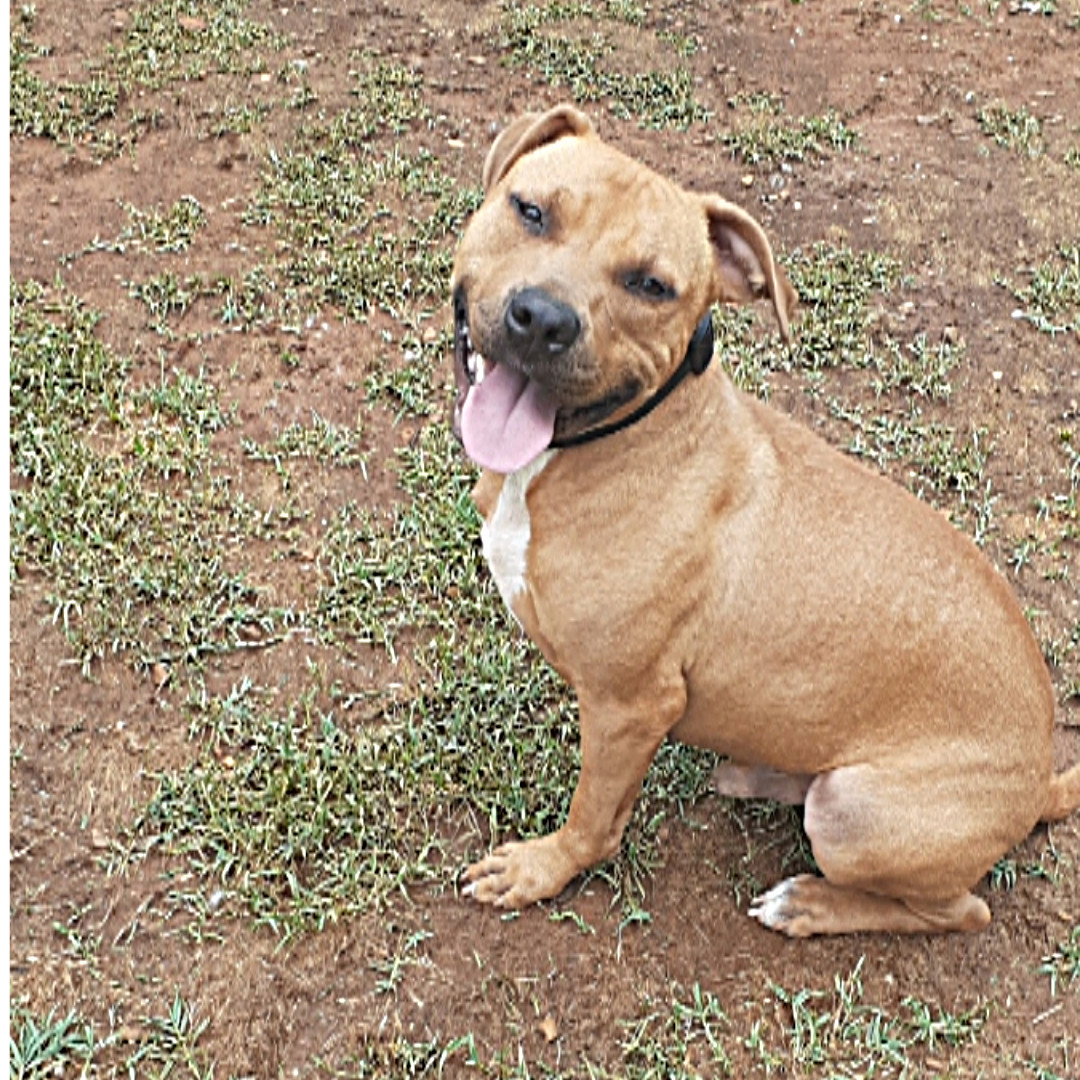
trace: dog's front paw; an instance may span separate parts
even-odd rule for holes
[[[541,839],[504,844],[480,861],[468,867],[463,876],[463,895],[498,908],[519,909],[543,899],[556,896],[575,875],[578,869],[560,848],[556,834]]]

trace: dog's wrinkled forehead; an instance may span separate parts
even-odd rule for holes
[[[538,148],[520,158],[491,193],[492,197],[529,193],[538,198],[558,198],[568,208],[590,208],[609,217],[613,221],[624,220],[647,224],[639,212],[628,213],[631,207],[650,210],[652,217],[674,216],[681,191],[672,181],[597,139],[588,139],[588,153],[582,153],[582,139],[566,138]]]
[[[524,154],[489,193],[486,201],[497,214],[517,215],[523,227],[519,237],[523,244],[538,240],[565,245],[580,245],[586,257],[616,254],[620,258],[641,263],[663,262],[671,272],[678,268],[687,274],[702,273],[711,258],[705,216],[692,197],[672,181],[597,139],[588,138],[588,153],[581,153],[581,138],[567,137]],[[602,235],[606,241],[599,249],[594,241]]]

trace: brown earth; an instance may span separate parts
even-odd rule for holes
[[[27,568],[11,593],[11,999],[38,1014],[75,1009],[102,1033],[133,1027],[179,990],[209,1025],[198,1046],[219,1076],[373,1075],[355,1062],[378,1059],[378,1047],[470,1036],[492,1075],[584,1074],[584,1060],[621,1076],[629,1023],[697,984],[717,997],[732,1023],[733,1076],[766,1074],[748,1041],[753,1021],[785,1025],[770,986],[830,988],[861,961],[866,999],[892,1011],[909,995],[956,1014],[989,1002],[989,1020],[975,1042],[955,1049],[941,1042],[921,1063],[925,1075],[1000,1077],[1080,1074],[1080,997],[1037,972],[1041,962],[1080,922],[1080,817],[1031,836],[1016,859],[1056,866],[1055,881],[1024,874],[1010,891],[980,887],[995,912],[992,927],[980,936],[906,939],[884,936],[789,943],[753,925],[725,883],[724,864],[744,855],[745,838],[707,799],[665,830],[662,863],[647,886],[647,923],[621,928],[600,880],[570,903],[594,934],[535,909],[510,922],[461,900],[451,887],[415,891],[383,913],[349,919],[286,945],[241,918],[220,921],[200,940],[167,899],[193,884],[184,866],[153,857],[110,877],[100,857],[153,790],[147,774],[191,759],[181,690],[109,657],[84,678],[45,600],[49,584]],[[1068,550],[1072,573],[1055,579],[1007,565],[1017,542],[1037,528],[1034,500],[1061,467],[1055,442],[1080,416],[1080,338],[1051,339],[1010,316],[1015,301],[994,279],[1017,278],[1080,233],[1080,173],[1062,155],[1080,143],[1080,31],[1076,6],[1043,17],[1021,5],[873,3],[651,4],[648,19],[696,35],[695,92],[717,118],[684,131],[650,131],[589,106],[605,136],[693,188],[719,190],[754,210],[781,252],[828,237],[900,258],[915,300],[904,334],[957,335],[967,346],[946,411],[956,428],[988,428],[996,524],[985,549],[1009,577],[1044,641],[1065,634],[1079,620],[1075,544]],[[167,205],[188,194],[212,211],[197,246],[176,264],[176,273],[236,273],[246,266],[240,215],[269,142],[286,137],[290,116],[279,111],[257,135],[208,136],[203,121],[224,85],[211,77],[157,95],[166,119],[143,132],[131,152],[99,162],[88,149],[23,136],[11,139],[11,276],[18,281],[55,279],[108,315],[100,333],[134,361],[133,379],[153,379],[160,360],[123,282],[138,276],[138,252],[61,257],[123,230],[122,203]],[[290,35],[328,102],[356,50],[374,48],[422,73],[425,99],[445,127],[408,136],[432,148],[449,174],[474,184],[494,127],[516,112],[557,102],[566,94],[527,69],[502,66],[490,33],[501,11],[494,3],[397,1],[330,11],[304,3],[251,6],[257,17]],[[351,425],[360,407],[361,358],[378,355],[380,318],[351,323],[332,313],[304,338],[305,363],[282,384],[273,359],[294,339],[270,332],[215,337],[212,360],[238,413],[220,452],[311,414]],[[861,136],[861,148],[771,178],[730,159],[712,136],[735,92],[781,93],[791,116],[841,110]],[[206,681],[225,688],[245,673],[262,685],[298,683],[310,658],[357,687],[393,678],[392,664],[377,651],[293,643],[209,660]],[[34,35],[54,48],[36,69],[54,80],[74,76],[125,28],[125,7],[102,1],[42,5]],[[393,476],[377,464],[415,431],[386,419],[364,427],[372,478],[342,492],[314,469],[299,480],[315,489],[322,518],[350,497],[378,504],[394,498]],[[975,119],[978,106],[991,100],[1025,107],[1042,119],[1046,151],[1034,159],[993,145]],[[1059,694],[1058,764],[1080,758],[1075,654],[1053,670]],[[377,993],[377,964],[415,929],[431,934],[392,995]],[[829,420],[797,384],[776,380],[775,402],[828,432]],[[75,917],[102,941],[92,961],[77,956],[57,930]],[[304,579],[269,563],[262,584],[288,598],[304,588]],[[445,1069],[467,1072],[465,1051],[454,1052]],[[201,357],[176,354],[168,363],[197,369]],[[772,1067],[777,1076],[802,1072],[788,1060]]]

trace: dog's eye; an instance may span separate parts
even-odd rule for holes
[[[649,300],[670,300],[676,297],[676,290],[666,282],[651,274],[641,271],[635,271],[626,275],[624,283],[627,290]]]
[[[539,206],[523,199],[516,195],[511,195],[510,200],[518,216],[529,231],[538,234],[543,231],[545,225],[544,214]]]

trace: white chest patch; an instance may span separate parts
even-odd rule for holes
[[[526,494],[531,483],[542,471],[557,451],[547,450],[527,465],[506,477],[494,510],[481,529],[482,548],[501,596],[509,609],[513,612],[513,601],[527,586],[527,559],[531,530]]]

